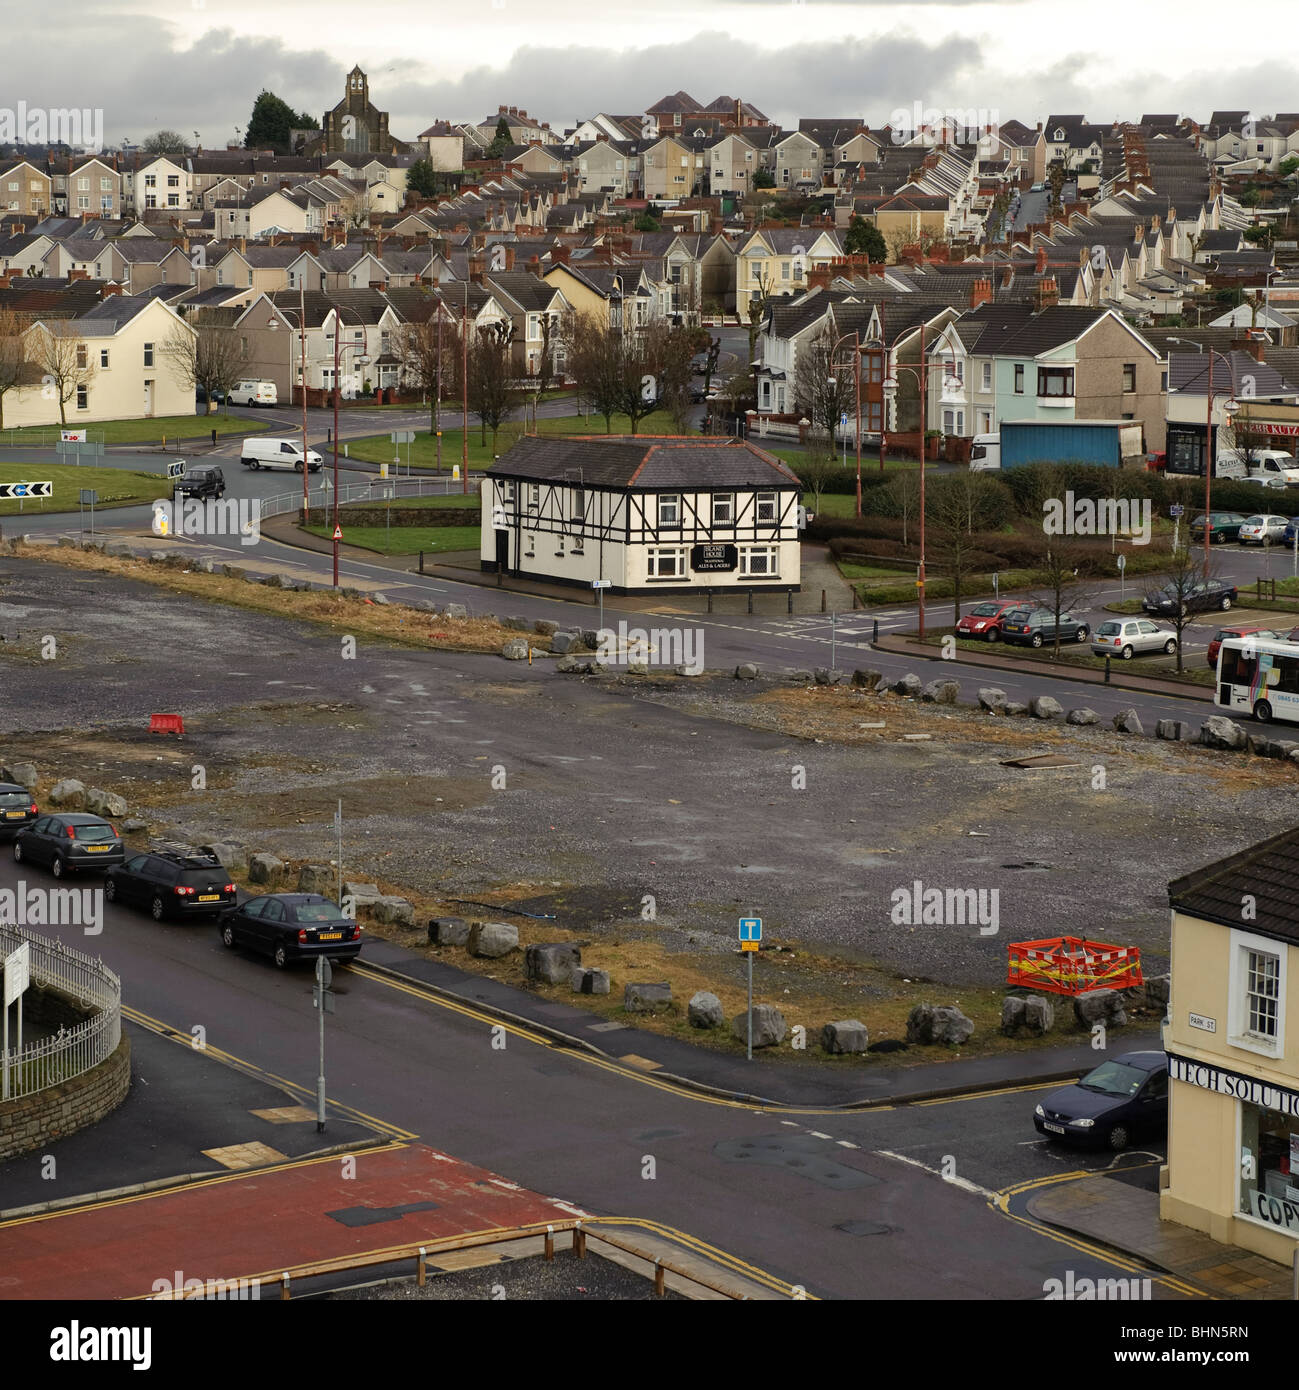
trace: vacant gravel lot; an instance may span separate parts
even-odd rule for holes
[[[151,586],[23,560],[7,561],[0,589],[0,632],[25,638],[0,647],[0,756],[33,758],[43,771],[122,791],[154,828],[197,839],[232,837],[294,857],[330,859],[332,811],[343,798],[347,870],[438,897],[563,897],[560,925],[592,936],[631,921],[672,948],[689,940],[729,951],[740,912],[763,915],[770,935],[936,982],[993,984],[1004,975],[1006,941],[1070,932],[1141,946],[1156,967],[1167,943],[1167,880],[1294,822],[1299,777],[1286,765],[1120,737],[1106,730],[1050,728],[838,690],[796,691],[760,683],[580,680],[490,656],[417,652],[359,642],[356,660],[344,660],[338,632],[162,592]],[[981,935],[977,925],[913,926],[891,921],[892,893],[923,886],[997,891],[997,934]],[[1055,750],[1071,754],[1079,766],[1031,773],[1002,766],[1007,757]],[[153,710],[182,712],[189,732],[181,744],[142,732]],[[29,644],[32,633],[58,637],[58,657],[42,661]],[[640,923],[645,897],[654,897],[656,921]],[[205,768],[207,789],[192,791],[195,765]]]

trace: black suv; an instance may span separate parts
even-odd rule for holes
[[[1001,630],[1002,637],[1007,643],[1026,644],[1038,649],[1048,642],[1054,645],[1057,625],[1054,611],[1045,607],[1031,608],[1014,608],[1003,614]],[[1090,627],[1069,613],[1061,613],[1059,620],[1059,634],[1061,641],[1085,642],[1090,634]]]
[[[124,849],[117,831],[110,822],[94,814],[72,813],[41,816],[19,832],[14,841],[13,856],[16,863],[32,862],[47,865],[57,879],[74,870],[105,869],[124,860]]]
[[[209,850],[185,851],[160,850],[133,856],[107,873],[104,890],[107,901],[129,903],[148,908],[156,921],[170,916],[195,917],[219,913],[235,906],[238,891],[216,854]]]
[[[178,478],[174,480],[174,491],[178,496],[202,499],[220,499],[225,495],[226,485],[222,469],[214,464],[189,468]]]

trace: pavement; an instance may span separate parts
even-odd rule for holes
[[[1027,1200],[1026,1209],[1034,1218],[1130,1254],[1149,1266],[1180,1278],[1208,1298],[1236,1300],[1290,1300],[1293,1296],[1291,1270],[1256,1254],[1212,1240],[1205,1234],[1159,1218],[1158,1193],[1138,1188],[1118,1175],[1096,1175],[1048,1187]]]

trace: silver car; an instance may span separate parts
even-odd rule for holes
[[[1241,525],[1238,539],[1241,544],[1273,544],[1283,541],[1289,518],[1273,514],[1256,514],[1249,517]]]
[[[1171,655],[1177,651],[1177,639],[1175,633],[1145,618],[1106,620],[1098,626],[1092,639],[1091,650],[1097,656],[1117,656],[1125,660],[1131,659],[1134,655],[1161,652]]]

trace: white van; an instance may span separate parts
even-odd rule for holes
[[[1223,449],[1218,452],[1215,472],[1218,477],[1241,479],[1275,480],[1283,484],[1299,484],[1299,464],[1293,455],[1279,450],[1261,448],[1252,450],[1247,458],[1246,451],[1238,449]]]
[[[291,439],[255,437],[244,439],[241,450],[241,464],[254,469],[279,469],[301,471],[303,466],[303,449],[300,443]],[[307,461],[310,472],[320,471],[322,457],[318,452],[307,450]]]
[[[975,434],[972,440],[969,467],[970,471],[984,471],[999,470],[1001,466],[1000,457],[1000,433]]]
[[[228,397],[228,403],[236,405],[275,407],[278,402],[277,388],[273,381],[261,379],[246,379],[238,382],[231,388]]]

